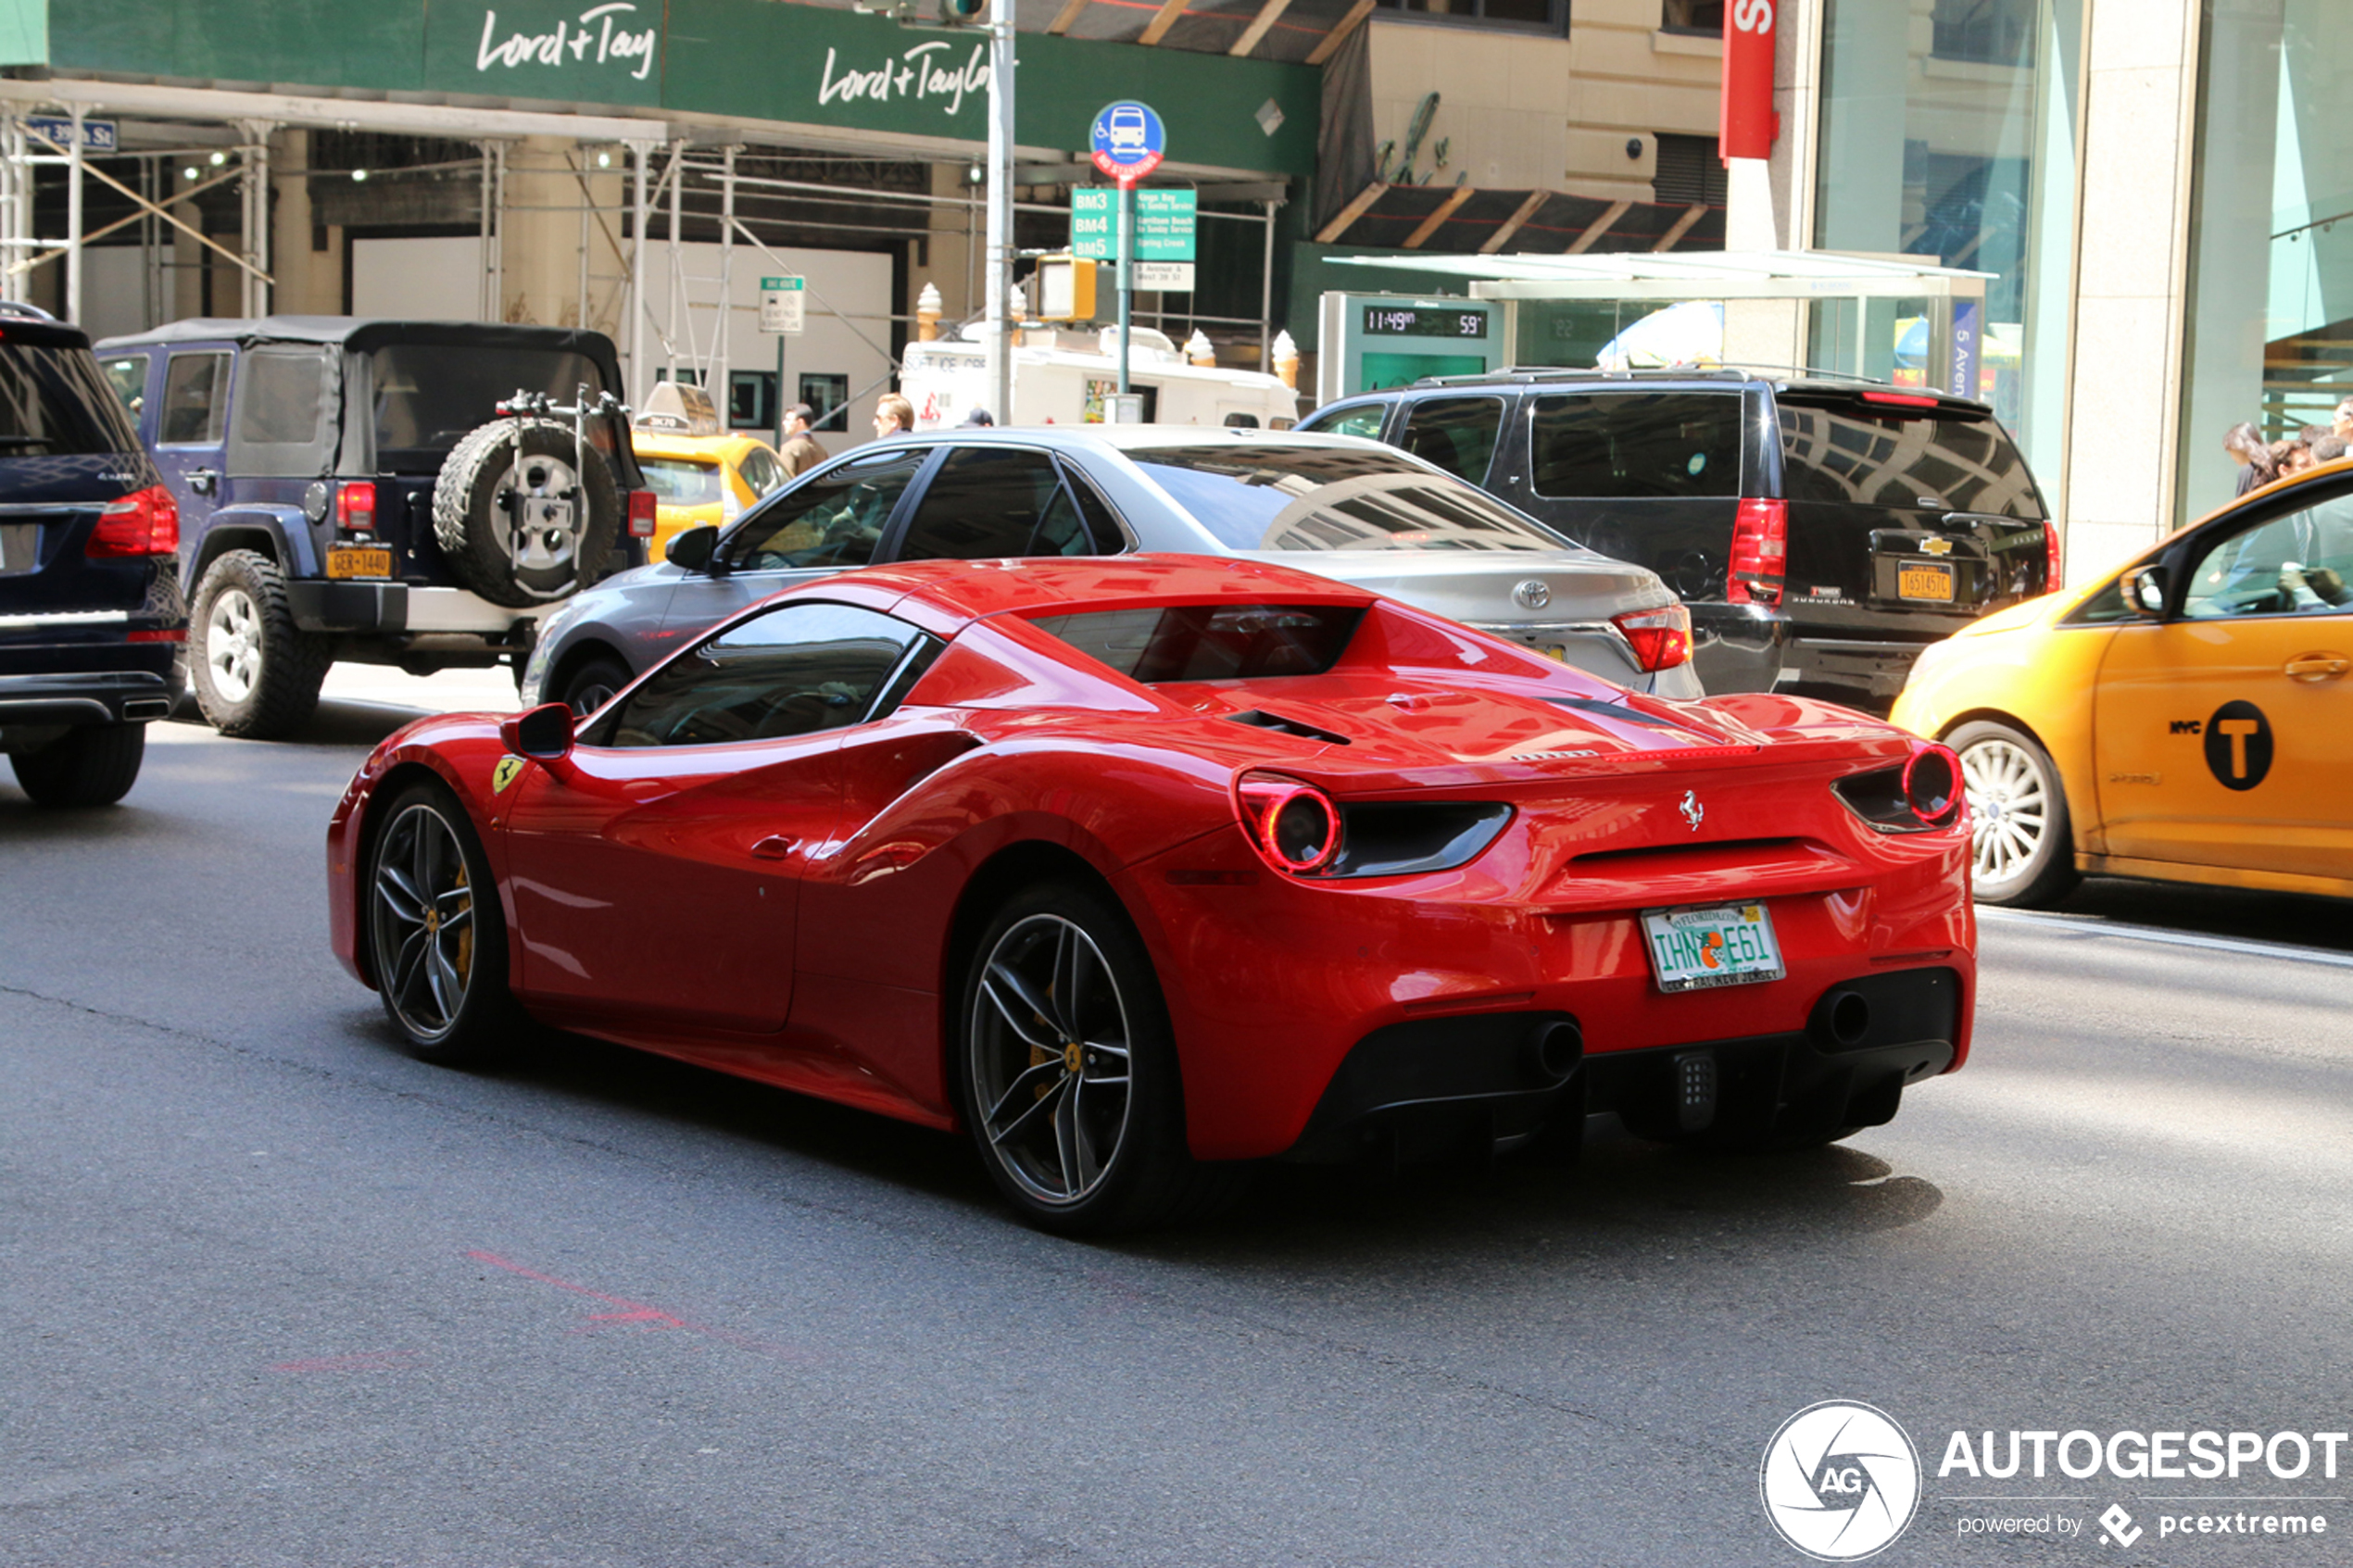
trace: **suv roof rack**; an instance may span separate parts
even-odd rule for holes
[[[1894,388],[1893,382],[1824,368],[1743,362],[1718,364],[1631,368],[1617,370],[1567,367],[1509,367],[1491,372],[1418,378],[1413,386],[1466,385],[1506,381],[1520,383],[1574,381],[1702,380],[1712,379],[1744,382],[1752,380],[1824,381],[1861,386]]]

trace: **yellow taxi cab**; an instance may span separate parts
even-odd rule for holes
[[[2055,899],[2088,872],[2353,897],[2353,708],[2345,679],[2353,669],[2353,459],[2267,485],[2180,532],[2090,585],[2039,598],[1981,621],[1923,651],[1893,710],[1894,721],[1959,753],[1974,833],[1976,897],[1988,903],[2033,905]]]
[[[633,448],[648,486],[657,497],[656,528],[648,550],[650,562],[665,559],[669,540],[690,526],[730,522],[747,507],[782,485],[787,475],[774,449],[757,436],[724,432],[711,401],[703,388],[662,382],[633,420]]]

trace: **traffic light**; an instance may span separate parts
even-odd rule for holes
[[[939,22],[944,27],[954,28],[981,25],[986,21],[988,0],[939,0]]]
[[[1037,316],[1043,320],[1092,321],[1096,317],[1096,261],[1064,255],[1040,257],[1036,271]]]

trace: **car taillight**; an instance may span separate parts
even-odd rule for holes
[[[1730,545],[1728,596],[1731,602],[1779,605],[1782,596],[1786,566],[1787,540],[1787,506],[1785,500],[1752,498],[1741,501]]]
[[[354,533],[368,533],[373,530],[376,508],[376,488],[373,483],[346,481],[339,484],[336,496],[337,521],[342,529]]]
[[[1901,784],[1905,803],[1924,826],[1944,826],[1957,817],[1964,799],[1958,756],[1942,745],[1930,745],[1916,752],[1903,769]]]
[[[628,523],[631,535],[639,538],[650,538],[654,535],[657,513],[657,496],[651,490],[632,490],[628,497]]]
[[[2063,585],[2062,558],[2059,536],[2055,521],[2045,519],[2043,524],[2045,544],[2046,571],[2045,592],[2056,592]]]
[[[1327,796],[1311,784],[1280,776],[1252,773],[1238,780],[1235,797],[1238,817],[1257,853],[1277,869],[1297,875],[1312,874],[1329,866],[1341,848],[1342,831],[1340,811]]]
[[[1613,622],[1629,640],[1640,670],[1655,672],[1686,663],[1692,656],[1692,623],[1688,608],[1679,604],[1660,608],[1622,614],[1613,618]]]
[[[104,508],[85,548],[85,556],[95,558],[173,555],[179,548],[179,508],[170,491],[160,486],[151,486],[120,498]]]

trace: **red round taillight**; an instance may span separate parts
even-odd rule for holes
[[[1278,869],[1300,876],[1315,873],[1329,866],[1340,851],[1342,837],[1341,818],[1335,804],[1321,790],[1301,782],[1258,774],[1242,780],[1237,784],[1237,804],[1242,824],[1259,853]]]
[[[1907,807],[1921,822],[1930,826],[1944,826],[1957,817],[1965,797],[1957,756],[1944,746],[1928,746],[1914,753],[1902,772],[1902,790]]]

